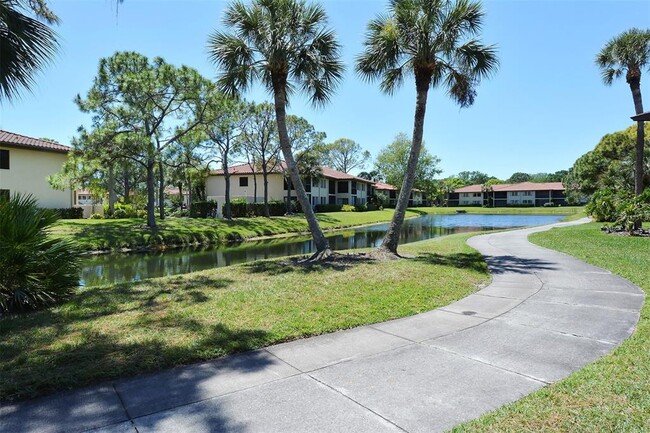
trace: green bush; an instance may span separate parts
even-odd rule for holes
[[[59,218],[55,211],[38,208],[36,199],[29,195],[15,194],[10,200],[0,202],[0,313],[6,313],[37,308],[52,304],[68,297],[74,293],[79,281],[79,253],[71,241],[49,238],[47,231]]]
[[[118,208],[116,209],[115,209],[112,217],[116,219],[121,219],[128,218],[128,214],[126,210],[122,208]]]
[[[266,216],[264,203],[249,203],[244,200],[246,199],[236,199],[231,202],[231,213],[233,218]],[[270,216],[283,216],[286,212],[286,205],[283,201],[277,200],[272,200],[268,202]]]
[[[315,206],[315,212],[322,213],[333,212],[337,212],[341,211],[342,205],[336,204],[320,204]]]
[[[354,206],[356,212],[364,212],[368,210],[368,208],[366,204],[359,204]]]
[[[104,216],[101,214],[91,214],[89,218],[92,219],[104,219]]]
[[[83,219],[83,209],[79,207],[72,207],[70,208],[63,208],[55,209],[61,219]]]
[[[643,197],[635,197],[627,200],[623,200],[618,203],[616,211],[617,215],[614,225],[622,228],[629,233],[633,233],[635,231],[636,223],[639,221],[646,221],[650,220],[650,205],[645,201]]]
[[[603,188],[603,189],[596,191],[585,208],[586,212],[593,217],[596,221],[603,222],[615,222],[618,216],[617,209],[619,200],[621,199],[620,195],[615,193],[611,188]],[[625,198],[629,197],[629,194],[624,194]]]
[[[217,203],[214,201],[197,201],[192,203],[190,211],[190,218],[202,218],[215,217],[217,210]]]
[[[348,205],[346,204],[341,207],[341,211],[346,212],[354,212],[356,211],[355,206],[351,205]]]

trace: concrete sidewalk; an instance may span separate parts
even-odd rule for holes
[[[73,392],[0,407],[0,432],[87,432],[105,433],[192,432],[442,432],[461,422],[469,420],[560,379],[612,350],[633,332],[645,297],[642,291],[625,280],[566,255],[529,244],[526,237],[531,233],[573,223],[560,224],[472,237],[468,243],[485,256],[493,276],[493,284],[447,307],[407,318],[283,344],[256,351]]]

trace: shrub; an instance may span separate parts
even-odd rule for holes
[[[126,210],[122,208],[118,208],[116,209],[115,209],[112,217],[116,219],[121,219],[129,217],[127,216],[128,214]]]
[[[352,212],[356,211],[355,206],[351,205],[348,205],[346,204],[341,207],[341,211],[346,212]]]
[[[83,209],[80,207],[72,207],[70,208],[60,208],[55,210],[58,214],[61,219],[83,219]]]
[[[214,201],[197,201],[192,203],[190,211],[190,218],[202,218],[215,217],[217,210],[217,203]]]
[[[543,204],[543,207],[557,207],[558,205],[556,203],[552,202],[547,202]]]
[[[0,313],[39,308],[60,301],[72,295],[79,282],[79,253],[71,241],[50,238],[47,233],[48,228],[58,220],[58,215],[55,211],[37,208],[37,200],[30,195],[15,194],[10,200],[0,202]]]
[[[627,200],[623,200],[618,203],[616,211],[617,215],[614,225],[619,226],[629,233],[634,233],[637,221],[648,221],[650,218],[650,205],[644,201],[643,197],[635,197]]]
[[[359,204],[354,206],[356,212],[364,212],[368,210],[368,208],[366,204]]]
[[[383,210],[383,208],[382,206],[375,203],[367,203],[366,208],[367,211],[370,211]]]
[[[320,204],[315,206],[315,212],[321,213],[332,212],[336,212],[341,211],[342,205],[336,204]]]
[[[92,219],[104,219],[104,216],[101,214],[91,214],[89,218]]]
[[[586,212],[593,217],[596,221],[605,222],[612,222],[617,220],[617,208],[620,197],[610,188],[603,188],[603,189],[596,191],[593,195],[590,201],[585,208]]]

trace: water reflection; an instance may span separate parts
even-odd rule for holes
[[[311,237],[292,237],[287,239],[276,239],[242,243],[234,246],[214,248],[190,248],[140,254],[113,254],[94,257],[85,260],[81,275],[81,284],[90,286],[123,281],[135,281],[148,278],[180,274],[258,260],[293,255],[307,255],[314,250]],[[406,220],[400,235],[400,243],[407,243],[457,233],[504,228],[520,227],[545,224],[559,221],[563,216],[542,215],[428,215]],[[327,237],[333,250],[341,250],[374,247],[380,244],[388,227],[388,223],[330,233]]]

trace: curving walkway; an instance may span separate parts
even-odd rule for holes
[[[526,237],[531,233],[583,221],[477,236],[468,242],[485,256],[494,279],[491,285],[449,306],[411,317],[279,345],[215,361],[198,364],[69,393],[0,407],[0,432],[71,432],[92,431],[96,433],[201,432],[426,432],[443,431],[517,399],[545,385],[561,379],[612,350],[633,332],[645,297],[642,291],[627,281],[571,257],[530,244]]]

